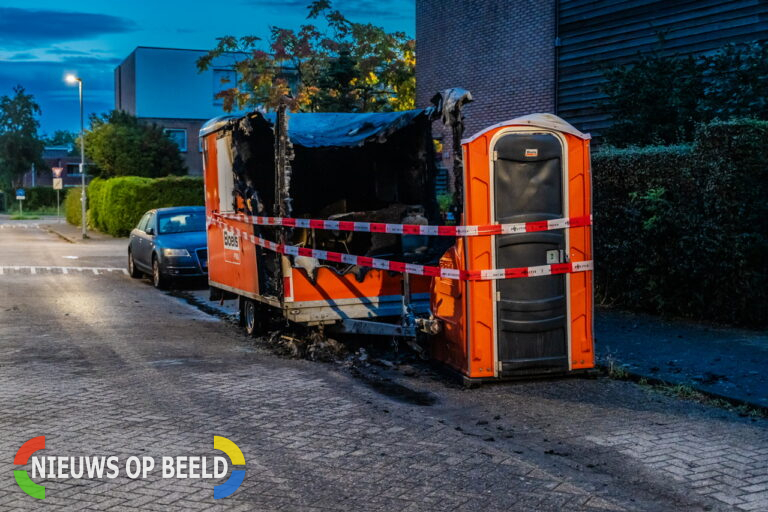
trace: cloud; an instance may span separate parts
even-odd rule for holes
[[[355,18],[355,21],[363,21],[376,24],[376,18],[403,20],[412,19],[415,15],[414,0],[337,0],[332,2],[332,8],[341,12],[349,18]],[[287,10],[300,10],[304,14],[308,13],[309,0],[243,0],[245,4],[258,7],[277,7]]]
[[[23,61],[34,60],[38,57],[34,54],[29,52],[21,52],[19,53],[13,54],[12,56],[8,57],[8,60],[17,61]]]
[[[136,29],[135,24],[130,20],[114,16],[92,13],[0,7],[0,44],[8,48],[39,48],[44,47],[54,42],[88,39],[102,34],[128,32]]]
[[[76,56],[86,56],[91,54],[89,52],[78,50],[56,47],[52,47],[45,50],[47,54],[53,55]]]

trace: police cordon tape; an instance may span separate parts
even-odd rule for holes
[[[269,217],[232,213],[220,213],[220,217],[256,225],[320,229],[326,230],[364,232],[406,235],[441,236],[483,236],[546,231],[551,230],[590,226],[592,222],[592,215],[531,222],[481,225],[441,226],[436,225],[402,224],[343,221],[278,217]]]
[[[218,225],[235,233],[236,236],[271,251],[286,255],[311,257],[321,260],[405,273],[467,281],[492,280],[534,277],[581,272],[593,270],[593,261],[589,260],[576,262],[525,267],[492,269],[484,270],[464,270],[406,263],[369,257],[301,247],[276,243],[256,236],[228,224],[218,216],[208,218],[209,223]]]

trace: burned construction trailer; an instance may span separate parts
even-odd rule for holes
[[[588,137],[554,116],[535,116],[495,126],[461,143],[461,106],[470,99],[468,92],[453,88],[434,97],[435,107],[401,112],[360,114],[323,113],[289,114],[283,107],[272,113],[211,120],[202,130],[209,255],[209,281],[214,295],[233,294],[240,298],[243,323],[248,333],[258,333],[273,314],[292,322],[343,331],[419,338],[433,356],[473,380],[543,373],[560,373],[593,366],[591,319],[591,245]],[[441,118],[454,136],[455,197],[449,211],[440,211],[435,193],[436,163],[432,124]]]

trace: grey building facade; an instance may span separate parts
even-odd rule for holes
[[[637,54],[658,48],[660,34],[666,40],[662,52],[683,55],[713,52],[727,43],[768,40],[768,0],[416,0],[417,75],[417,106],[427,106],[434,91],[458,85],[471,91],[476,100],[466,108],[466,133],[471,133],[485,126],[521,115],[536,112],[556,113],[583,131],[599,132],[608,122],[608,116],[594,104],[601,97],[598,90],[602,77],[602,68],[624,64],[635,58]]]

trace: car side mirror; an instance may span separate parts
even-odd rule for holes
[[[146,229],[146,234],[152,236],[155,234],[154,229],[155,228],[150,227]]]

